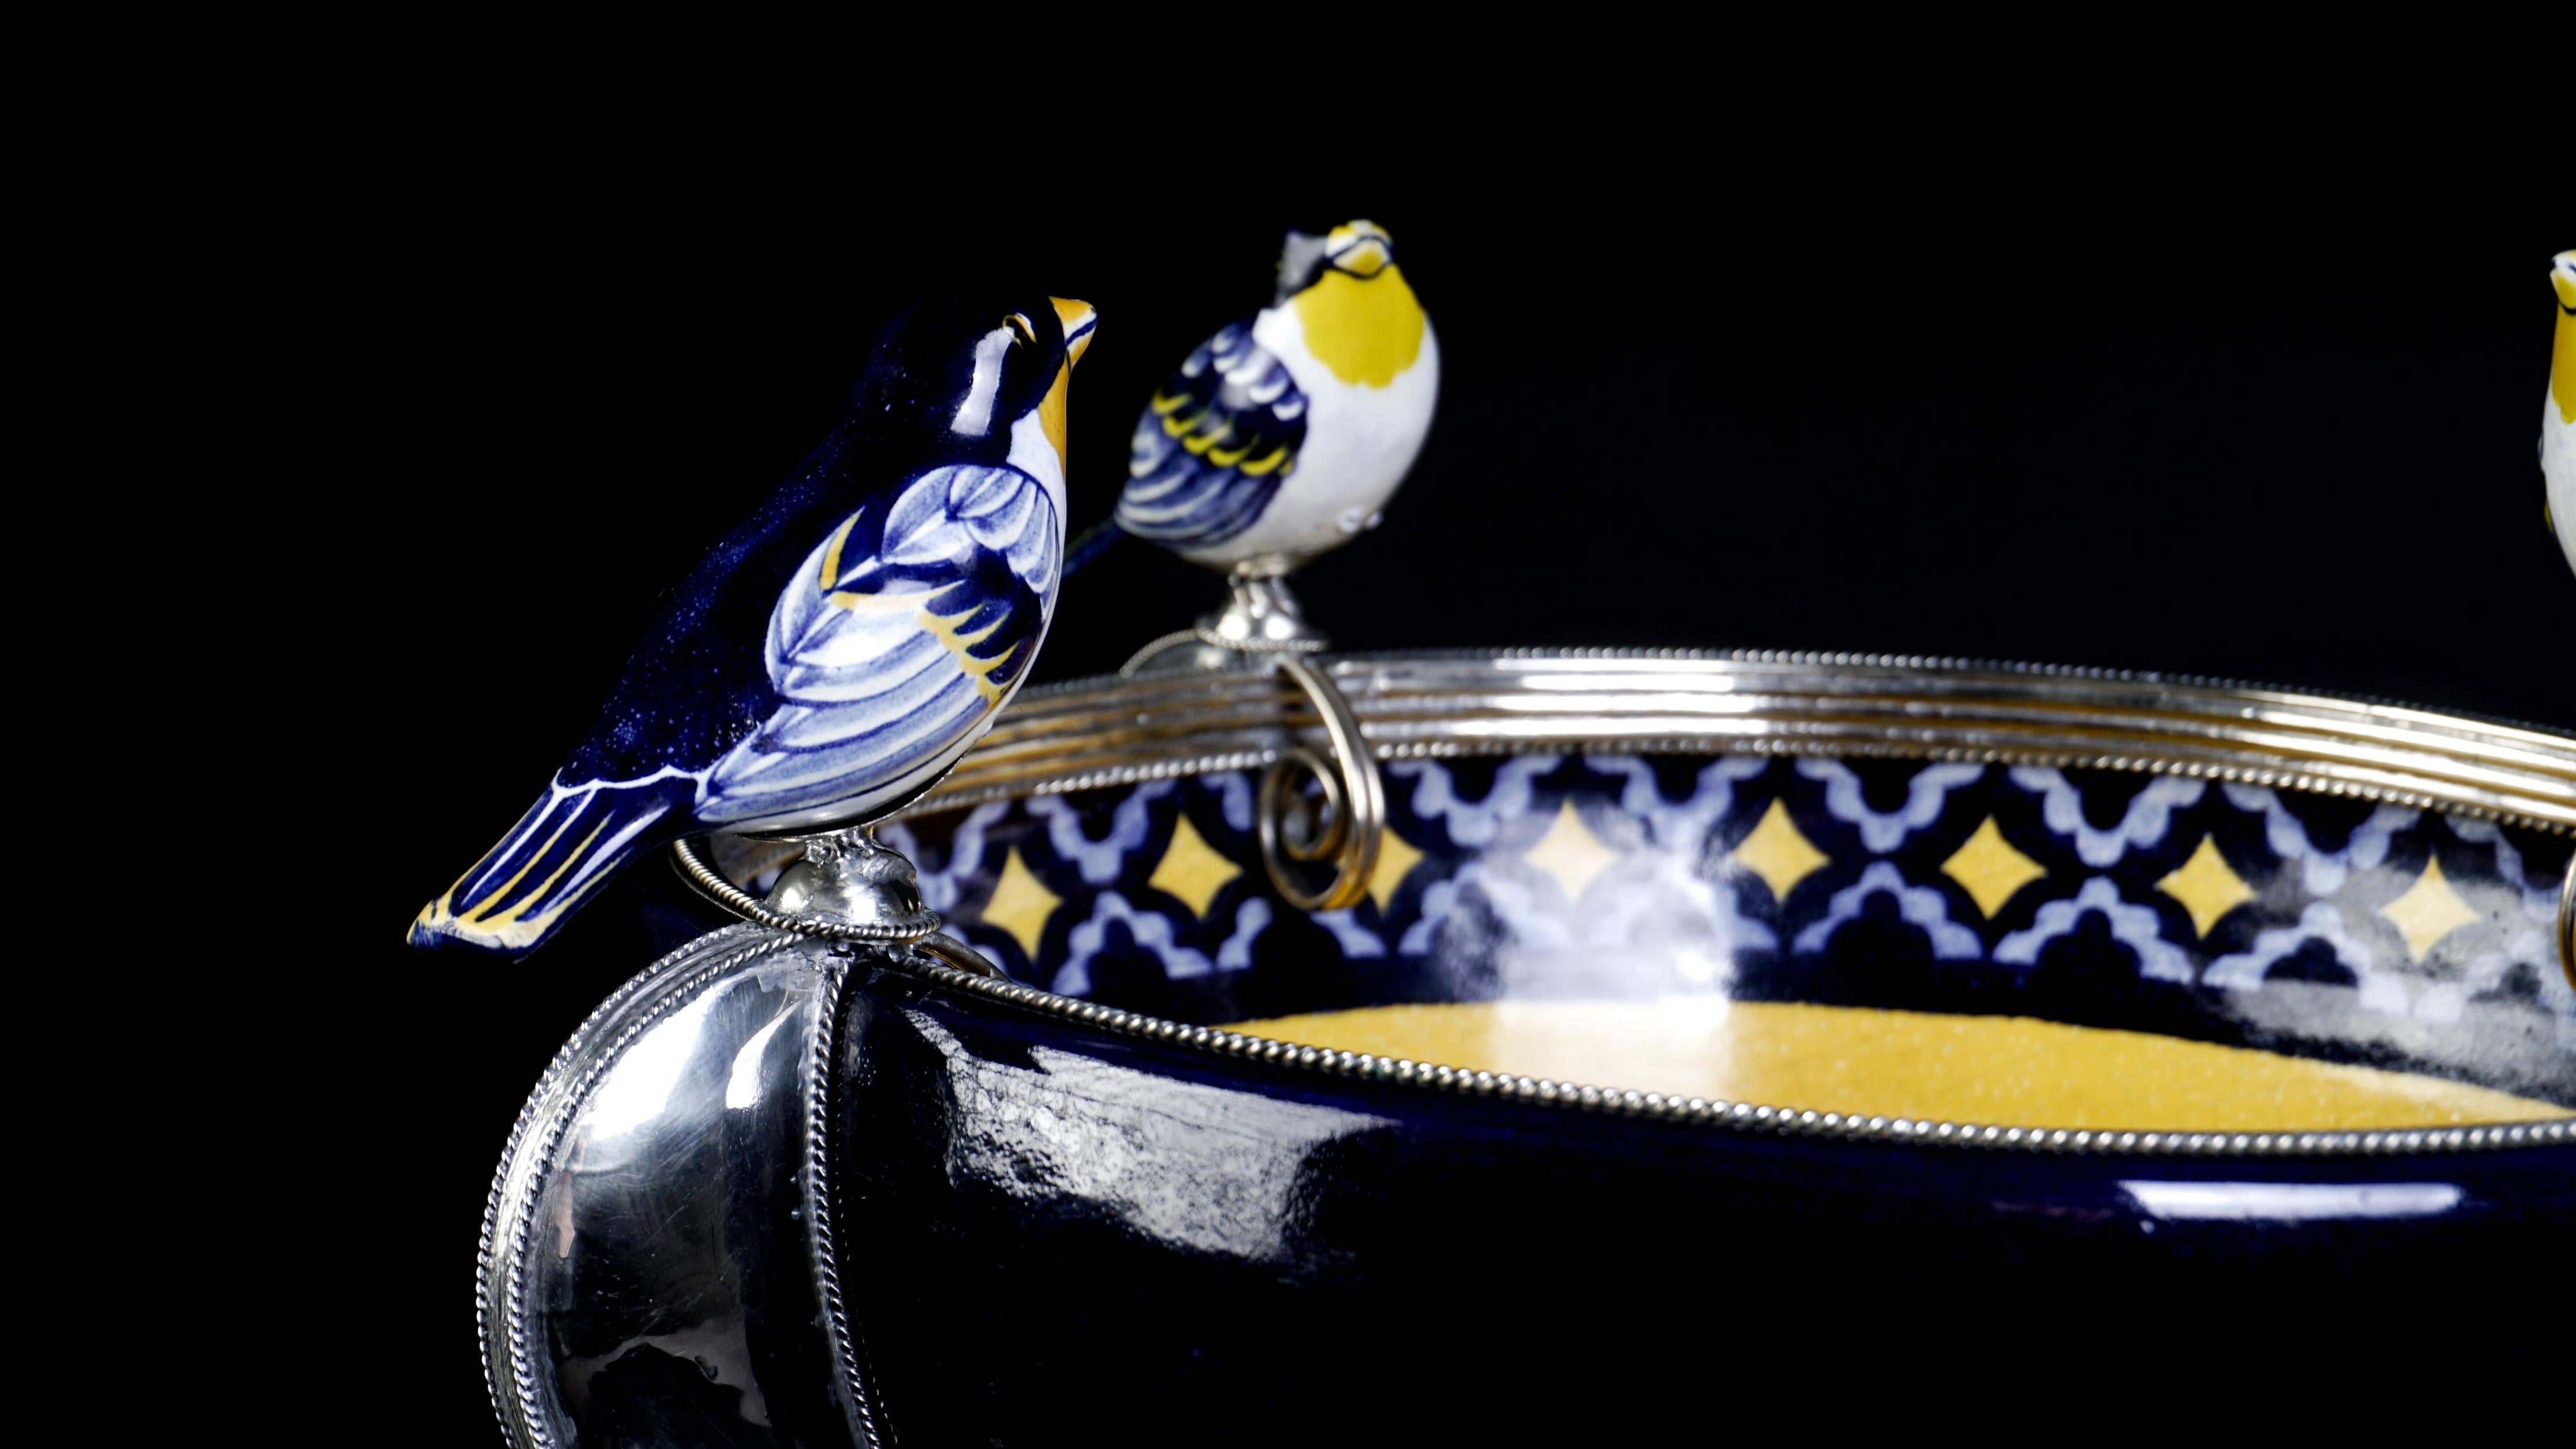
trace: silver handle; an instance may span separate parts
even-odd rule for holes
[[[1256,815],[1263,862],[1273,886],[1285,900],[1307,911],[1330,911],[1354,906],[1366,893],[1373,877],[1385,831],[1386,809],[1383,779],[1347,700],[1323,673],[1302,656],[1281,653],[1275,666],[1303,690],[1323,721],[1334,756],[1329,762],[1302,744],[1288,743],[1266,769],[1261,780]],[[1325,823],[1311,841],[1289,841],[1283,828],[1290,774],[1301,769],[1315,776],[1324,791]],[[1322,892],[1309,891],[1289,861],[1311,862],[1334,858],[1334,876]]]

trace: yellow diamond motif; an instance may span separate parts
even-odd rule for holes
[[[1972,836],[1940,867],[1968,893],[1982,914],[1990,919],[2022,887],[2046,874],[2045,869],[2006,841],[1993,817],[1989,816]]]
[[[2437,859],[2429,860],[2425,871],[2407,891],[2381,908],[2379,913],[2399,930],[2414,957],[2419,959],[2453,929],[2481,919],[2480,915],[2461,898],[2444,877]]]
[[[1177,818],[1170,844],[1147,884],[1179,899],[1188,905],[1195,916],[1205,916],[1210,901],[1223,886],[1241,873],[1241,868],[1209,846],[1184,814]]]
[[[1382,834],[1380,851],[1368,889],[1382,914],[1389,909],[1392,898],[1411,869],[1425,857],[1390,828]]]
[[[1786,895],[1801,879],[1829,862],[1830,857],[1817,850],[1795,826],[1781,801],[1775,799],[1755,828],[1732,853],[1730,857],[1763,879],[1776,899],[1785,901]]]
[[[2198,935],[2205,938],[2216,922],[2234,908],[2254,898],[2256,893],[2232,870],[2214,844],[2213,838],[2205,834],[2192,856],[2182,866],[2157,882],[2158,888],[2181,904],[2188,911]]]
[[[1605,845],[1583,825],[1570,799],[1561,803],[1560,811],[1546,833],[1523,856],[1524,861],[1550,876],[1559,884],[1569,899],[1578,898],[1595,877],[1619,858],[1617,852]]]
[[[1000,878],[981,915],[982,922],[998,927],[1013,937],[1033,960],[1049,916],[1062,899],[1045,887],[1023,862],[1017,849],[1010,850]]]

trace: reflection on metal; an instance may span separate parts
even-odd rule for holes
[[[2576,855],[2571,855],[2566,874],[2562,882],[2557,917],[2558,952],[2562,969],[2571,986],[2576,986]]]
[[[1299,686],[1324,723],[1333,751],[1329,762],[1304,745],[1291,743],[1270,762],[1261,779],[1256,815],[1264,865],[1273,884],[1284,899],[1304,910],[1340,910],[1356,904],[1368,892],[1384,837],[1386,816],[1384,784],[1373,753],[1367,748],[1349,704],[1326,676],[1304,659],[1288,655],[1277,660],[1277,668]],[[1312,775],[1323,788],[1321,818],[1302,833],[1290,830],[1290,813],[1297,801],[1288,777],[1299,768]],[[1322,891],[1308,891],[1290,861],[1310,863],[1332,859],[1334,876]]]
[[[754,898],[727,879],[716,866],[714,843],[704,839],[686,840],[674,847],[680,874],[703,894],[733,914],[767,929],[828,939],[890,945],[909,944],[913,950],[959,971],[998,978],[1006,973],[975,950],[954,938],[937,935],[942,919],[921,903],[915,867],[907,858],[875,841],[872,834],[854,830],[806,841],[804,858],[785,869],[765,901]]]
[[[930,957],[956,970],[994,979],[1007,979],[1006,973],[997,965],[969,946],[951,937],[931,935],[912,942],[912,949],[918,954]]]
[[[2148,1214],[2160,1219],[2183,1221],[2303,1221],[2435,1217],[2451,1211],[2464,1197],[2461,1187],[2448,1183],[2300,1183],[2125,1180],[2119,1184]]]
[[[921,972],[942,988],[1076,1026],[1270,1067],[1546,1107],[1739,1131],[1921,1146],[2146,1156],[2241,1157],[2375,1156],[2510,1149],[2576,1143],[2576,1115],[2537,1122],[2426,1128],[2264,1132],[2141,1131],[1966,1123],[1859,1115],[1639,1091],[1495,1073],[1275,1040],[1135,1013],[1009,981],[930,965]]]
[[[1206,674],[1230,669],[1252,655],[1294,684],[1329,739],[1329,755],[1294,740],[1262,750],[1257,831],[1266,872],[1281,898],[1306,911],[1332,911],[1356,905],[1368,892],[1385,829],[1384,787],[1374,752],[1365,744],[1357,717],[1339,687],[1307,658],[1328,647],[1326,637],[1309,624],[1283,578],[1242,568],[1229,578],[1230,602],[1223,612],[1147,644],[1120,667],[1119,678],[1188,678],[1194,698],[1207,699]],[[1332,861],[1334,875],[1321,890],[1310,889],[1297,865]],[[1323,797],[1310,805],[1295,777],[1301,773],[1315,782]],[[1148,716],[1138,711],[1134,722],[1143,726]]]
[[[878,1437],[831,1243],[825,1085],[852,964],[884,964],[884,951],[739,925],[703,937],[660,961],[613,994],[567,1042],[521,1112],[488,1197],[476,1281],[487,1383],[509,1441],[525,1448],[660,1440],[673,1418],[730,1428],[727,1441],[789,1424],[825,1431],[824,1442],[873,1447]]]
[[[790,928],[809,932],[817,924],[838,924],[868,931],[881,940],[914,940],[937,929],[941,918],[922,903],[915,866],[904,856],[879,844],[867,829],[852,829],[803,840],[803,857],[785,869],[763,904],[768,910],[795,923]]]
[[[1343,694],[1376,757],[1578,751],[1895,756],[2138,770],[2309,790],[2516,822],[2556,834],[2576,832],[2576,743],[2542,730],[2409,708],[2203,680],[1968,662],[1839,655],[1488,651],[1299,659]],[[1277,723],[1284,706],[1292,728],[1318,732],[1325,722],[1306,694],[1240,657],[1226,671],[1161,671],[1026,690],[951,775],[905,813],[921,814],[986,800],[1265,765],[1278,756]]]
[[[888,943],[918,940],[938,930],[942,919],[921,902],[914,866],[899,853],[878,844],[867,829],[853,829],[805,839],[803,858],[785,869],[766,900],[756,899],[727,880],[717,867],[713,843],[701,837],[675,843],[675,859],[684,880],[729,912],[770,929],[841,940]]]
[[[2576,1140],[2576,1119],[2416,1130],[2233,1134],[2020,1128],[1842,1115],[1536,1080],[1304,1046],[1136,1014],[941,963],[967,954],[938,937],[909,950],[732,926],[690,943],[619,989],[567,1042],[517,1120],[488,1200],[477,1270],[478,1319],[491,1394],[508,1440],[524,1449],[623,1443],[796,1443],[852,1449],[891,1441],[906,1379],[884,1365],[921,1308],[886,1264],[926,1246],[851,1212],[885,1200],[884,1149],[854,1129],[888,1122],[904,1091],[927,1091],[935,1119],[933,1212],[975,1188],[1117,1222],[1132,1235],[1259,1270],[1238,1281],[1300,1283],[1278,1260],[1322,1240],[1309,1187],[1335,1169],[1315,1148],[1368,1133],[1422,1133],[1416,1090],[1458,1103],[1463,1131],[1492,1124],[1463,1099],[1669,1124],[1747,1139],[1703,1146],[1760,1153],[1765,1138],[1887,1147],[1881,1169],[1911,1183],[1951,1180],[1908,1148],[2120,1158],[2139,1164],[2116,1185],[2146,1218],[2207,1224],[2444,1219],[2494,1192],[2458,1154],[2564,1149]],[[1005,1034],[1003,1060],[961,1051],[910,1063],[873,1045],[944,1032],[943,1020],[1023,1012],[1062,1029],[1041,1040]],[[1189,1072],[1155,1052],[1099,1051],[1094,1032],[1229,1063],[1233,1070]],[[1969,1216],[2028,1210],[2020,1194],[2048,1168],[2012,1165],[2013,1200],[1967,1198]],[[1301,1101],[1296,1076],[1386,1088]],[[2398,1181],[2358,1158],[2433,1155]],[[1011,1095],[1010,1077],[1042,1079],[1046,1096]],[[922,1005],[918,981],[965,1007]],[[1646,1153],[1670,1162],[1712,1160],[1713,1153]]]
[[[1230,578],[1230,601],[1225,611],[1203,618],[1195,627],[1159,637],[1139,649],[1118,670],[1119,677],[1132,677],[1152,666],[1156,672],[1225,669],[1244,655],[1313,654],[1329,647],[1326,637],[1307,623],[1296,600],[1281,577],[1237,576]],[[1172,652],[1186,645],[1199,646],[1179,653]]]

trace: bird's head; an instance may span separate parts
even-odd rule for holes
[[[1365,220],[1354,220],[1320,234],[1291,230],[1284,245],[1279,270],[1278,300],[1285,301],[1317,284],[1330,272],[1365,281],[1393,268],[1395,259],[1392,237],[1384,228]]]
[[[1057,297],[986,295],[924,302],[897,321],[883,339],[860,385],[859,410],[899,429],[923,433],[937,450],[952,455],[1014,457],[1033,430],[1052,448],[1061,479],[1065,437],[1065,404],[1070,371],[1089,346],[1097,320],[1087,303]]]

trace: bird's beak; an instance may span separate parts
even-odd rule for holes
[[[1355,221],[1332,230],[1326,237],[1326,253],[1329,264],[1335,268],[1362,278],[1373,277],[1392,262],[1392,239],[1383,229],[1368,221]]]
[[[1050,297],[1051,302],[1062,325],[1067,366],[1076,364],[1087,349],[1096,327],[1096,313],[1090,305],[1081,301]]]

